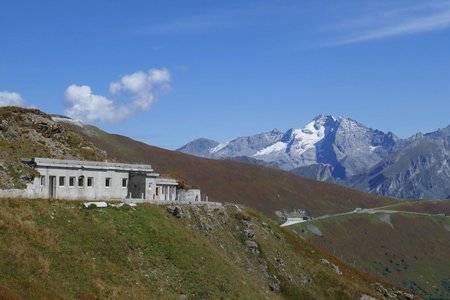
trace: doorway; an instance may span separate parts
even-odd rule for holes
[[[49,198],[55,198],[56,196],[56,176],[49,176]]]
[[[145,174],[140,173],[136,173],[132,172],[134,173],[130,173],[129,178],[128,191],[128,195],[131,195],[131,198],[138,199],[145,199],[146,197],[146,178]]]

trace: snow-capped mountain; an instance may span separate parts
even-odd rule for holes
[[[386,133],[369,128],[352,119],[321,114],[302,128],[288,130],[284,133],[277,130],[246,137],[240,137],[224,143],[201,139],[194,141],[179,149],[179,151],[199,156],[218,159],[231,159],[284,169],[299,175],[322,181],[330,181],[380,195],[404,198],[420,198],[441,199],[450,197],[450,126],[428,134],[417,134],[408,139],[400,139],[390,132]]]
[[[293,170],[297,173],[302,174],[302,167],[318,164],[329,166],[332,177],[343,178],[358,174],[377,163],[390,152],[397,139],[392,133],[386,133],[368,128],[362,124],[350,119],[325,115],[320,115],[300,129],[293,128],[283,133],[276,129],[272,131],[245,137],[239,137],[227,142],[218,144],[214,143],[206,144],[201,140],[196,140],[182,147],[178,151],[200,156],[212,158],[230,158],[246,156],[253,159],[274,165],[286,170]]]
[[[239,137],[227,142],[218,145],[210,149],[210,157],[215,158],[228,158],[245,156],[252,157],[256,158],[256,154],[263,149],[277,142],[283,135],[283,133],[276,129],[272,130],[272,131],[245,137]]]

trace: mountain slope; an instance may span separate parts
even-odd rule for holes
[[[304,128],[296,129],[291,129],[284,133],[277,130],[252,136],[242,137],[211,147],[207,145],[203,147],[204,143],[194,141],[177,150],[194,155],[215,158],[229,158],[245,156],[276,165],[280,168],[286,170],[296,169],[296,174],[309,175],[315,179],[320,179],[309,172],[302,172],[302,168],[317,164],[328,166],[333,170],[327,179],[331,180],[348,177],[362,173],[380,161],[389,154],[399,139],[391,133],[386,133],[368,128],[362,124],[350,119],[339,117],[320,115],[307,124]]]
[[[201,157],[210,157],[210,149],[211,149],[219,145],[220,144],[216,141],[212,140],[203,138],[199,138],[190,142],[177,150],[181,152],[190,154],[194,154]]]
[[[82,209],[79,202],[13,199],[0,201],[0,295],[1,299],[219,299],[358,299],[364,294],[381,297],[381,293],[374,288],[375,279],[367,275],[350,268],[319,252],[304,241],[253,212],[240,210],[231,205],[223,208],[210,208],[199,206],[182,206],[182,217],[178,219],[168,213],[165,207],[150,205],[140,205],[135,208],[128,207],[97,209]],[[324,258],[338,266],[343,275],[336,274],[333,269],[319,262]],[[383,282],[386,289],[391,287]]]
[[[392,199],[381,198],[336,185],[305,179],[288,172],[267,167],[234,161],[206,159],[147,145],[119,135],[109,134],[93,126],[76,126],[68,124],[74,131],[84,136],[97,147],[106,151],[108,159],[134,163],[149,163],[159,172],[173,176],[180,180],[201,188],[202,192],[206,193],[211,201],[242,203],[273,217],[276,210],[285,209],[289,210],[298,209],[305,209],[314,215],[352,210],[357,207],[374,207],[396,202]]]
[[[4,245],[6,259],[3,263],[15,262],[13,265],[0,267],[17,277],[0,277],[0,295],[19,295],[18,290],[43,294],[49,291],[62,291],[74,299],[76,291],[70,286],[57,286],[58,281],[47,274],[41,275],[39,269],[63,266],[65,261],[69,259],[67,273],[58,273],[53,276],[71,276],[79,271],[80,277],[89,279],[81,281],[82,290],[91,295],[104,298],[113,295],[125,293],[119,279],[112,282],[109,276],[88,277],[100,270],[116,271],[121,274],[128,274],[127,271],[114,269],[108,262],[115,259],[123,263],[120,268],[130,267],[122,260],[125,256],[116,255],[110,256],[108,242],[109,236],[114,241],[119,241],[118,250],[128,253],[132,263],[142,261],[140,252],[135,252],[134,243],[141,238],[151,250],[155,240],[164,246],[182,245],[184,240],[176,234],[174,240],[163,238],[159,232],[164,232],[166,218],[155,217],[155,211],[142,211],[138,218],[130,217],[118,225],[113,222],[116,218],[122,219],[123,215],[109,215],[116,210],[101,211],[92,219],[86,213],[78,217],[71,208],[66,207],[59,209],[48,202],[5,200],[0,203],[4,205],[0,210],[0,248]],[[275,210],[307,209],[313,216],[349,211],[359,207],[376,207],[388,204],[398,204],[397,200],[373,196],[347,188],[306,179],[281,170],[241,162],[200,158],[147,145],[122,136],[109,134],[95,127],[58,117],[53,119],[41,112],[34,110],[21,110],[22,116],[13,124],[18,133],[25,126],[35,127],[39,123],[33,123],[36,115],[44,117],[49,122],[53,122],[67,134],[77,137],[79,142],[74,144],[65,139],[59,140],[61,148],[67,147],[71,153],[81,152],[87,146],[90,150],[86,153],[100,153],[105,160],[152,164],[156,171],[168,174],[188,183],[198,186],[209,195],[211,201],[242,203],[276,219]],[[304,244],[297,245],[271,243],[268,247],[281,253],[282,246],[292,247],[304,255],[302,249],[312,254]],[[162,253],[169,253],[171,261],[186,268],[177,275],[169,275],[178,278],[179,274],[186,274],[188,268],[167,248]],[[228,274],[235,274],[232,269],[223,267],[222,262],[210,261],[208,257],[206,262]],[[227,290],[249,291],[238,283],[225,283]],[[198,250],[216,253],[205,240],[196,240],[193,245],[202,245],[208,250]],[[142,289],[136,287],[137,295],[149,287],[154,288],[151,283],[137,280]],[[11,151],[9,157],[18,162],[23,154],[33,152]],[[101,262],[92,266],[86,263],[94,253],[101,255],[94,260]],[[46,137],[49,143],[59,135],[51,130]],[[187,255],[202,257],[199,253],[192,252],[190,237]],[[163,264],[159,275],[167,275],[165,268],[173,270],[171,265]],[[82,236],[82,241],[66,240],[67,235]],[[200,225],[204,234],[210,235],[209,228],[213,225]],[[268,282],[257,280],[251,289],[262,287],[262,281],[267,286]],[[122,240],[130,234],[139,234],[131,242]],[[220,249],[226,248],[219,235],[216,241]],[[213,285],[214,295],[220,295],[221,286]],[[154,219],[161,227],[147,223],[147,218]],[[79,260],[73,259],[70,253],[83,254]],[[189,289],[192,293],[202,288],[194,284]],[[287,273],[282,273],[276,278],[289,280]],[[61,247],[69,242],[66,249],[51,248],[47,254],[47,247]],[[54,210],[58,217],[57,224],[47,222],[55,218]],[[250,293],[248,298],[260,298],[260,294]],[[67,227],[76,218],[79,226]],[[61,225],[65,233],[60,235],[56,225]],[[153,257],[161,257],[152,252],[144,252]],[[168,283],[156,281],[166,289]],[[52,157],[59,155],[50,151],[48,155]],[[202,273],[214,272],[208,269],[202,269]],[[144,240],[150,233],[152,240]],[[235,224],[226,219],[224,224]],[[33,278],[30,283],[22,278]],[[8,236],[1,238],[6,229]],[[27,265],[31,268],[27,270],[21,263]],[[246,270],[256,267],[247,265]],[[4,177],[9,178],[8,169]],[[343,299],[352,298],[346,294]],[[191,220],[198,218],[192,214]],[[24,123],[19,120],[31,120]],[[273,256],[270,261],[277,260]],[[268,270],[272,267],[268,262]],[[194,269],[198,266],[193,262]],[[234,251],[231,257],[236,257]]]
[[[406,141],[403,141],[403,145],[395,152],[372,168],[363,176],[358,176],[354,178],[350,178],[345,182],[347,185],[381,195],[388,195],[403,198],[438,199],[443,199],[450,198],[450,127],[431,133],[423,135],[419,134]]]
[[[64,158],[97,159],[123,162],[151,164],[158,172],[175,177],[180,180],[199,187],[213,201],[242,203],[274,217],[276,210],[306,209],[313,215],[351,210],[357,207],[372,207],[395,202],[395,200],[376,197],[347,188],[305,179],[284,171],[251,164],[224,160],[214,160],[196,157],[147,145],[122,136],[110,134],[92,126],[75,122],[69,119],[58,117],[53,118],[39,111],[6,107],[0,109],[0,113],[8,114],[13,111],[11,121],[1,130],[0,141],[0,150],[8,154],[3,157],[3,163],[11,163],[9,168],[4,168],[0,180],[5,181],[13,179],[17,182],[22,176],[24,182],[33,176],[33,171],[20,162],[21,158],[37,156]],[[24,134],[28,129],[32,135]],[[54,127],[58,130],[49,130]],[[21,169],[20,173],[14,170]]]
[[[450,215],[450,201],[434,201],[403,203],[397,206],[388,207],[392,210],[397,210],[401,213],[392,213],[382,212],[367,214],[361,213],[331,218],[295,225],[290,228],[323,250],[338,257],[362,270],[406,288],[411,289],[429,299],[450,299],[450,218],[442,216],[442,214]],[[320,232],[320,236],[311,232],[311,227]]]
[[[252,145],[253,140],[260,135],[239,138],[211,148],[201,148],[206,157],[235,159],[288,170],[294,174],[313,179],[337,183],[378,195],[400,198],[445,199],[450,197],[450,145],[450,126],[446,128],[427,134],[417,134],[411,138],[402,140],[391,133],[384,133],[378,130],[371,129],[356,121],[346,118],[320,115],[314,119],[303,128],[299,129],[290,129],[285,134],[273,134],[272,144],[262,147],[263,143],[256,143]],[[245,159],[241,156],[235,158],[237,152],[249,157]],[[244,148],[240,147],[242,140],[248,141]],[[190,151],[191,154],[200,155],[195,151]]]

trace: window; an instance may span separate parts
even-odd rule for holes
[[[69,186],[71,187],[75,186],[75,177],[69,177]]]
[[[111,178],[105,178],[105,185],[106,187],[110,187],[111,185]]]
[[[93,182],[94,178],[92,177],[88,177],[87,180],[87,185],[88,187],[92,187],[93,186]]]
[[[123,178],[122,181],[122,187],[127,187],[128,179],[127,178]]]
[[[40,182],[41,186],[45,186],[45,176],[41,176],[40,178]]]
[[[65,176],[60,176],[59,179],[59,186],[65,186]]]
[[[159,187],[156,187],[156,196],[159,196]]]
[[[78,185],[79,187],[83,187],[84,185],[84,176],[79,176],[78,181]]]

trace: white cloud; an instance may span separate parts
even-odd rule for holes
[[[109,89],[111,94],[123,93],[127,96],[131,97],[129,103],[119,104],[112,100],[100,95],[93,94],[91,87],[86,85],[81,86],[77,85],[72,85],[68,87],[65,93],[65,100],[71,106],[66,109],[66,114],[73,118],[86,121],[94,121],[115,122],[124,120],[139,111],[144,111],[148,110],[160,92],[168,91],[170,88],[171,75],[167,69],[151,69],[147,72],[140,71],[123,76],[119,81],[111,83]]]
[[[410,7],[388,11],[378,12],[376,14],[364,16],[358,19],[344,21],[340,24],[336,24],[329,26],[341,31],[341,36],[334,39],[330,42],[322,46],[331,46],[349,44],[368,41],[407,35],[445,29],[450,27],[450,1],[439,2],[431,2],[425,5],[414,7]]]
[[[169,83],[171,80],[170,72],[166,69],[151,69],[146,73],[141,71],[131,74],[123,76],[118,82],[114,82],[110,84],[110,91],[113,95],[119,92],[126,92],[131,94],[134,100],[134,104],[139,108],[145,110],[149,108],[154,100],[156,95],[160,91],[168,90],[170,88]]]
[[[0,91],[0,106],[22,106],[25,102],[25,101],[21,96],[19,93],[10,92],[4,91]]]
[[[65,100],[72,106],[66,109],[66,114],[73,118],[86,121],[97,121],[95,120],[113,122],[120,121],[128,117],[131,113],[129,108],[122,106],[117,106],[113,101],[102,96],[93,94],[91,87],[84,85],[85,86],[72,85],[67,88],[65,95]]]

